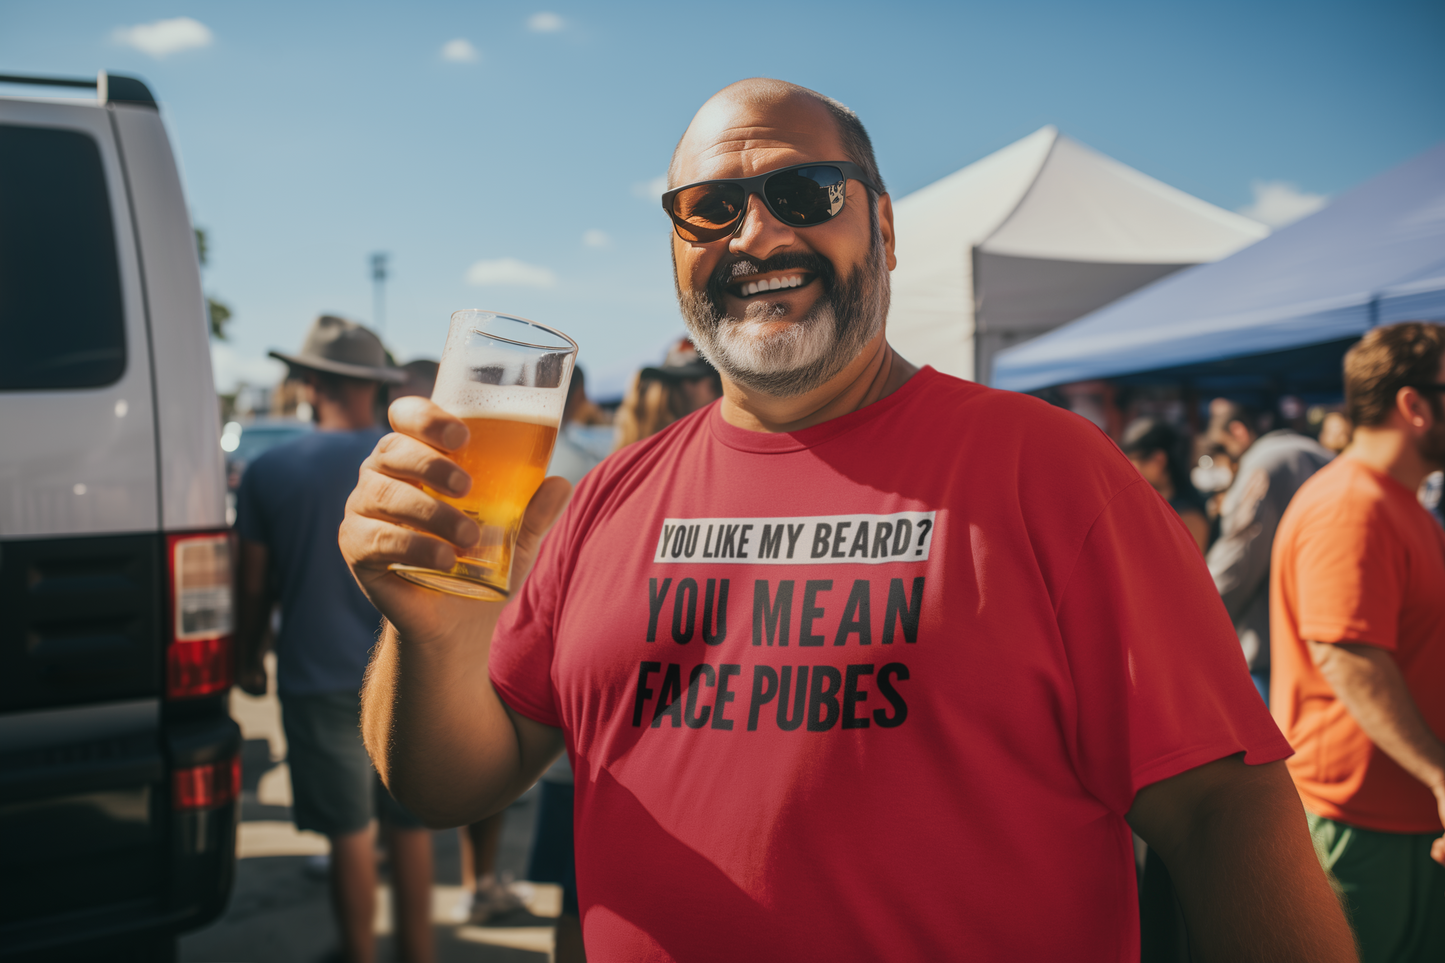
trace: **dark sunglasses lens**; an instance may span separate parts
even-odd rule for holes
[[[843,209],[846,190],[846,179],[839,168],[825,165],[799,168],[778,173],[765,182],[764,191],[770,207],[778,218],[786,224],[803,227],[817,224],[832,218]]]
[[[731,232],[743,211],[746,199],[743,189],[735,184],[704,184],[682,190],[673,198],[671,212],[679,233],[685,240],[704,242],[715,240]]]

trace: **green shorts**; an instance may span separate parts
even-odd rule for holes
[[[1317,855],[1341,898],[1359,944],[1362,963],[1438,963],[1445,960],[1445,867],[1430,859],[1430,846],[1439,834],[1408,834],[1383,832],[1359,828],[1307,813],[1308,823]]]
[[[424,824],[392,798],[374,769],[361,738],[359,696],[353,692],[279,696],[293,793],[293,819],[298,829],[314,831],[329,836],[341,836],[364,830],[374,817],[399,828],[421,828]]]

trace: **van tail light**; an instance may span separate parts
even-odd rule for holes
[[[234,682],[233,629],[233,586],[231,556],[231,535],[227,532],[167,535],[167,555],[170,608],[170,635],[166,658],[166,694],[169,699],[194,698],[227,691]]]
[[[241,787],[241,766],[239,756],[233,756],[228,759],[175,770],[173,777],[173,804],[175,809],[181,811],[214,809],[232,802],[239,794]]]

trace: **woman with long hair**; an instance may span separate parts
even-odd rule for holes
[[[662,366],[643,368],[633,376],[615,417],[616,435],[614,451],[655,434],[675,421],[721,397],[721,382],[716,370],[700,356],[690,340],[684,338],[669,352]]]
[[[1203,500],[1191,481],[1188,462],[1184,453],[1184,439],[1174,428],[1165,422],[1150,418],[1138,418],[1125,429],[1121,448],[1140,473],[1176,511],[1194,538],[1202,554],[1208,546],[1210,527]]]

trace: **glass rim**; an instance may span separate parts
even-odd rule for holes
[[[580,350],[577,342],[569,336],[555,328],[523,317],[489,309],[469,308],[453,312],[451,317],[454,321],[458,315],[471,314],[484,314],[520,322],[553,335],[565,342],[565,345],[556,345],[540,344],[524,341],[487,331],[476,330],[475,333],[512,345],[546,351],[575,353]]]

